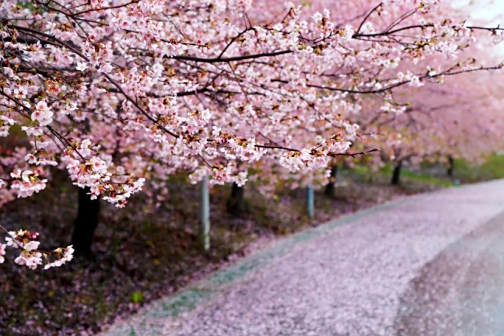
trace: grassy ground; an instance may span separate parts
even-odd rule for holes
[[[413,171],[406,168],[401,170],[401,190],[407,193],[413,193],[417,192],[417,189],[424,190],[439,187],[446,187],[453,186],[454,182],[446,176],[438,176],[426,173],[422,170],[423,172]],[[393,168],[391,165],[387,164],[376,172],[374,172],[367,166],[356,166],[350,170],[348,169],[343,172],[343,175],[353,180],[375,184],[385,185],[389,183],[391,179]]]
[[[454,177],[465,183],[481,181],[495,179],[500,178],[504,178],[504,155],[498,155],[494,154],[489,157],[482,165],[477,165],[461,159],[455,160],[455,164]]]
[[[273,199],[267,199],[253,189],[246,189],[246,211],[239,219],[228,215],[225,210],[226,199],[230,191],[228,187],[213,188],[211,192],[211,251],[203,255],[198,248],[198,186],[189,185],[182,176],[174,177],[169,184],[171,195],[160,209],[152,210],[141,193],[133,199],[126,209],[120,210],[104,205],[94,243],[94,257],[90,260],[76,260],[60,269],[32,272],[14,265],[11,257],[0,268],[0,335],[63,335],[95,333],[119,316],[131,314],[150,301],[173,292],[190,282],[201,278],[225,264],[278,237],[310,227],[336,217],[381,203],[401,195],[416,193],[452,185],[449,179],[429,176],[405,170],[402,177],[403,186],[393,187],[389,183],[392,168],[386,167],[375,173],[361,165],[351,170],[342,169],[334,198],[327,198],[320,190],[316,194],[316,217],[310,220],[304,213],[304,190],[287,191]],[[20,227],[40,232],[45,249],[68,243],[76,210],[76,189],[66,182],[52,182],[48,189],[33,198],[16,201],[2,208],[1,223],[8,228]]]

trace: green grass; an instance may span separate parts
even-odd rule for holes
[[[447,176],[442,176],[438,174],[434,175],[427,173],[428,169],[436,166],[440,167],[440,171],[445,171],[445,168],[435,164],[426,164],[421,166],[424,168],[419,171],[414,171],[404,167],[401,172],[401,182],[404,187],[409,183],[420,183],[429,184],[436,187],[447,187],[462,183],[471,183],[485,181],[495,179],[504,178],[504,155],[493,154],[488,156],[484,162],[479,164],[468,161],[464,159],[456,159],[454,165],[454,175],[452,179]],[[369,166],[358,164],[350,169],[345,169],[343,175],[349,176],[363,183],[388,183],[391,179],[393,168],[392,164],[387,164],[374,173]]]
[[[447,187],[452,186],[455,184],[453,182],[447,179],[445,179],[429,175],[423,173],[419,173],[407,170],[403,170],[401,178],[405,181],[412,181],[426,183],[431,184],[438,187]]]
[[[389,183],[391,179],[393,168],[391,164],[387,164],[374,173],[369,166],[357,165],[349,169],[345,170],[344,175],[350,176],[361,182],[371,183],[369,182],[385,183]],[[445,178],[434,176],[421,172],[415,172],[404,167],[401,172],[401,183],[405,185],[412,182],[415,183],[420,183],[429,184],[438,187],[448,187],[455,184],[447,178]]]
[[[468,183],[473,182],[484,181],[493,179],[504,178],[504,155],[493,154],[489,156],[485,162],[481,165],[471,163],[466,160],[460,159],[455,160],[454,177],[462,182]]]

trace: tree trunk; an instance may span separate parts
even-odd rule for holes
[[[239,186],[235,183],[233,183],[230,197],[227,201],[227,212],[235,216],[239,216],[243,213],[244,207],[244,188]]]
[[[88,188],[78,188],[78,212],[74,224],[74,230],[72,236],[72,243],[76,254],[79,255],[89,256],[91,253],[91,246],[94,233],[97,227],[100,208],[99,199],[91,200],[89,195],[90,189]]]
[[[335,184],[337,176],[338,170],[338,165],[336,165],[331,168],[330,177],[329,181],[325,188],[325,195],[330,197],[334,197]]]
[[[393,186],[394,185],[399,185],[400,183],[400,177],[402,165],[402,160],[400,160],[394,168],[391,182]]]
[[[454,169],[454,160],[452,156],[449,156],[448,159],[447,176],[451,178],[453,177]]]

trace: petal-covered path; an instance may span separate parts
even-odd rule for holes
[[[500,253],[486,253],[497,242],[502,245],[504,236],[504,179],[498,181],[484,183],[409,197],[364,211],[287,238],[262,251],[252,255],[171,297],[156,302],[131,319],[118,323],[103,335],[177,335],[182,336],[307,335],[470,335],[485,328],[495,328],[498,324],[491,318],[492,312],[468,315],[470,310],[461,309],[463,300],[471,300],[471,306],[480,305],[479,312],[490,306],[495,310],[503,302],[489,302],[502,287],[497,274],[496,269],[503,269]],[[477,320],[471,332],[462,321]],[[474,291],[480,294],[477,300],[466,292]],[[466,243],[473,247],[464,249]],[[488,260],[495,254],[495,261]]]

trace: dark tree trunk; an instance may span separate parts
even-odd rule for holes
[[[394,185],[399,185],[400,183],[400,177],[402,165],[402,160],[400,160],[394,168],[391,182],[393,186]]]
[[[72,243],[76,254],[79,255],[89,256],[91,252],[91,246],[94,233],[97,227],[100,208],[99,199],[91,200],[89,195],[90,189],[88,188],[78,188],[78,212],[74,224],[74,230],[72,236]]]
[[[448,177],[452,178],[453,177],[454,169],[454,160],[452,156],[449,156],[448,158],[448,162],[447,173]]]
[[[336,165],[331,168],[330,177],[329,181],[325,188],[325,195],[330,197],[334,197],[335,184],[337,176],[338,170],[338,165]]]
[[[239,186],[235,183],[233,183],[230,197],[227,201],[227,212],[235,216],[238,216],[242,214],[244,209],[244,188]]]

